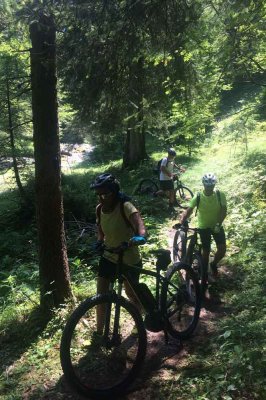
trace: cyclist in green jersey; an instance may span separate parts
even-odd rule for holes
[[[226,241],[224,229],[222,224],[227,214],[227,209],[226,198],[224,193],[214,189],[217,179],[213,173],[206,173],[202,179],[204,190],[198,194],[196,194],[190,202],[189,206],[183,213],[180,219],[180,223],[183,224],[186,219],[190,217],[196,207],[197,208],[198,226],[202,244],[202,257],[205,268],[208,268],[211,238],[214,238],[217,248],[214,258],[210,265],[211,270],[214,277],[217,277],[218,273],[218,263],[224,256],[226,252]]]

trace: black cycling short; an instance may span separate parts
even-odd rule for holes
[[[199,232],[202,244],[202,248],[208,251],[210,251],[211,245],[211,238],[213,237],[216,244],[217,245],[222,244],[226,244],[225,232],[224,231],[223,227],[221,227],[219,233],[215,233],[210,229],[199,229]]]
[[[173,180],[161,180],[160,183],[160,189],[164,191],[170,190],[174,190],[174,184]]]
[[[114,263],[103,257],[102,256],[99,263],[98,276],[101,277],[114,281],[115,277],[117,264]],[[142,267],[142,261],[141,261],[134,266],[138,268],[139,269],[134,269],[127,265],[123,265],[123,273],[126,277],[128,276],[130,280],[134,283],[138,283],[139,279],[140,272]]]

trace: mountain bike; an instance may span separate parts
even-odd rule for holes
[[[176,224],[172,227],[176,230],[173,241],[173,254],[172,254],[174,262],[181,261],[191,266],[199,280],[203,294],[206,288],[208,277],[208,273],[207,268],[204,268],[201,252],[202,246],[199,240],[199,228],[190,228],[187,220],[183,225],[179,224]],[[189,232],[193,232],[190,235]]]
[[[187,208],[191,199],[193,198],[193,192],[187,187],[182,184],[180,177],[180,171],[174,176],[174,187],[175,193],[176,205],[182,208]],[[154,178],[145,178],[140,181],[133,194],[146,195],[152,195],[159,191],[159,180]]]
[[[141,269],[141,275],[149,276],[155,278],[156,286],[154,295],[144,283],[134,284],[129,277],[123,274],[123,253],[126,247],[124,245],[116,249],[106,249],[118,253],[118,261],[115,282],[111,283],[107,294],[97,295],[88,298],[81,303],[70,316],[63,331],[60,348],[61,365],[68,384],[76,391],[85,397],[110,399],[125,391],[138,375],[145,358],[147,343],[146,329],[156,332],[164,331],[166,344],[168,340],[168,333],[174,338],[183,339],[188,338],[194,331],[198,323],[200,312],[200,290],[198,281],[191,267],[183,263],[175,263],[169,266],[171,262],[170,251],[161,249],[156,252],[156,270]],[[128,300],[124,296],[122,288],[124,278],[130,284],[145,311],[146,315],[144,320],[138,309]],[[97,335],[97,325],[96,313],[99,306],[104,308],[105,319],[103,335]],[[166,271],[164,276],[160,271]],[[127,267],[131,269],[138,267]]]

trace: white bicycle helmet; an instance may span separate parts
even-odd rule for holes
[[[169,148],[168,150],[168,154],[172,156],[176,156],[176,150],[175,152],[174,148]]]
[[[206,173],[202,178],[202,182],[204,186],[213,186],[217,183],[217,179],[215,175],[212,173]]]

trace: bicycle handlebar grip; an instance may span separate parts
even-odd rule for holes
[[[172,228],[177,230],[177,229],[181,228],[182,225],[180,223],[176,223],[175,226],[174,224]]]

